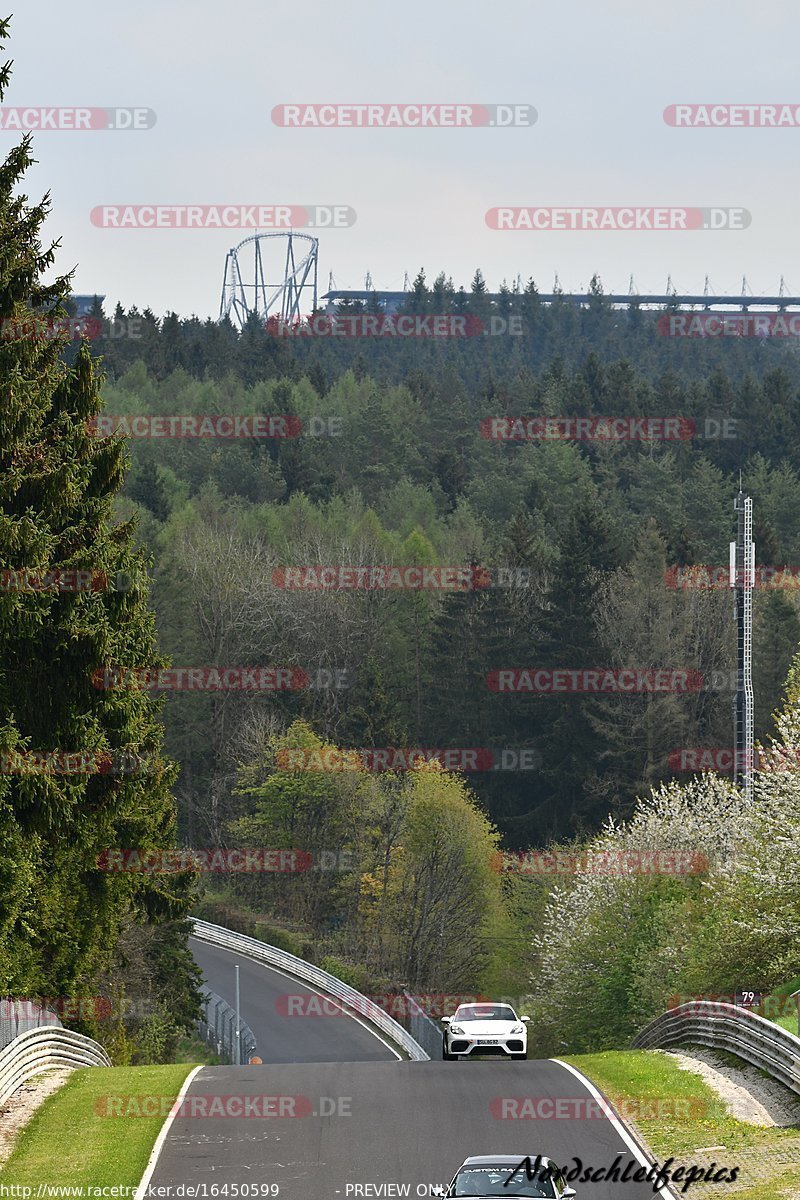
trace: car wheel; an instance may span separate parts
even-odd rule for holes
[[[448,1053],[446,1041],[443,1040],[442,1047],[442,1059],[445,1061],[452,1061],[453,1056]]]

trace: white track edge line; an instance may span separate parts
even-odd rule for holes
[[[291,981],[300,984],[328,1002],[336,1005],[344,1015],[354,1020],[392,1052],[399,1061],[406,1061],[396,1048],[378,1032],[357,1016],[345,1010],[340,1001],[319,990],[309,983],[277,967],[259,960],[241,951],[223,947],[192,934],[189,938],[232,954],[239,954],[257,965],[274,972]],[[138,1195],[134,1200],[139,1200]]]
[[[548,1061],[556,1063],[571,1073],[583,1084],[593,1097],[597,1101],[604,1107],[608,1119],[641,1166],[650,1168],[653,1164],[646,1161],[643,1150],[638,1144],[620,1118],[613,1112],[609,1110],[611,1106],[609,1101],[605,1100],[594,1084],[575,1067],[557,1058],[553,1058]],[[673,1200],[679,1199],[667,1184],[662,1184],[658,1193]]]
[[[174,1103],[159,1132],[147,1163],[144,1173],[134,1196],[134,1200],[143,1200],[171,1125],[177,1114],[190,1085],[197,1073],[203,1069],[203,1064],[196,1067],[187,1075]]]

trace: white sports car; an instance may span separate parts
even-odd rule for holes
[[[527,1055],[527,1032],[525,1025],[529,1020],[528,1016],[519,1017],[510,1005],[502,1003],[471,1003],[460,1005],[453,1016],[440,1018],[445,1025],[443,1037],[443,1060],[449,1061],[472,1055],[498,1055],[516,1059],[525,1059]]]
[[[467,1158],[458,1170],[445,1194],[447,1198],[504,1197],[531,1197],[546,1200],[568,1200],[576,1195],[575,1189],[568,1187],[558,1166],[549,1159],[541,1157],[536,1160],[518,1155],[488,1155]],[[535,1161],[539,1170],[532,1169]]]

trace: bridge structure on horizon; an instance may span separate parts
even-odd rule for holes
[[[318,312],[318,269],[319,239],[308,234],[292,231],[260,232],[247,238],[228,251],[225,263],[219,319],[231,319],[240,329],[252,315],[264,319],[274,316],[284,321],[300,320],[304,300],[310,312]],[[600,297],[609,306],[616,309],[729,311],[742,313],[765,310],[779,313],[800,309],[800,296],[792,294],[782,274],[775,294],[754,295],[744,275],[740,293],[715,294],[707,274],[702,292],[679,293],[668,274],[664,292],[639,292],[631,273],[628,292],[564,291],[556,272],[551,292],[536,292],[539,302],[546,306],[562,303],[584,308]],[[338,307],[370,310],[390,315],[406,308],[413,293],[407,272],[401,290],[376,290],[370,270],[366,272],[362,289],[337,289],[332,271],[329,275],[328,291],[319,297],[327,313],[335,312]],[[519,275],[512,288],[481,294],[501,311],[526,295]],[[448,293],[452,312],[454,299],[475,295],[461,289]],[[74,297],[85,302],[88,297]]]
[[[670,290],[660,293],[642,293],[632,290],[626,293],[603,293],[601,298],[613,308],[671,309],[687,309],[739,311],[761,310],[784,311],[800,308],[800,296],[790,295],[781,279],[781,285],[777,293],[770,295],[755,295],[744,288],[740,294],[733,293],[716,295],[707,288],[701,293],[680,293]],[[395,313],[405,306],[413,293],[409,290],[381,290],[364,288],[360,289],[330,289],[320,297],[329,313],[342,304],[349,306],[358,303],[375,307],[388,314]],[[583,308],[596,298],[591,292],[554,291],[537,293],[538,299],[544,306],[560,302]],[[495,304],[513,302],[526,294],[518,290],[509,292],[485,292],[484,298]]]

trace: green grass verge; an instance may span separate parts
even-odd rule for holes
[[[795,978],[774,988],[770,996],[764,998],[764,1015],[782,1028],[798,1037],[798,1011],[797,1000],[792,1001],[788,999],[795,991],[800,990],[800,978]]]
[[[103,1097],[122,1094],[126,1096],[156,1095],[166,1097],[164,1108],[168,1111],[191,1068],[190,1064],[179,1065],[80,1069],[72,1074],[64,1085],[39,1108],[20,1134],[12,1155],[0,1173],[0,1183],[35,1187],[39,1184],[86,1186],[125,1186],[136,1189],[164,1119],[162,1115],[129,1119],[103,1116]]]
[[[641,1051],[616,1051],[590,1055],[563,1057],[595,1083],[649,1147],[655,1159],[662,1163],[672,1156],[679,1163],[704,1165],[713,1160],[721,1167],[739,1166],[742,1174],[734,1184],[695,1184],[684,1194],[692,1200],[706,1200],[712,1196],[729,1196],[738,1200],[781,1200],[795,1195],[800,1183],[800,1126],[766,1128],[745,1124],[730,1116],[724,1103],[699,1075],[681,1070],[675,1060],[664,1054]],[[680,1195],[681,1183],[673,1188]]]
[[[798,1020],[797,1016],[782,1016],[773,1019],[773,1022],[788,1032],[798,1036]]]
[[[800,990],[800,977],[796,977],[773,989],[773,995],[789,996],[796,991]]]
[[[178,1064],[190,1064],[221,1065],[225,1062],[215,1053],[207,1043],[197,1036],[180,1038],[174,1056],[174,1062]]]

